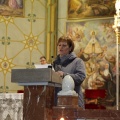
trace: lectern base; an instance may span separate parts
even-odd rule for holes
[[[52,86],[25,86],[24,89],[24,95],[23,110],[23,120],[52,120],[52,108],[54,105],[54,87]]]
[[[78,107],[78,96],[73,96],[69,95],[69,96],[62,95],[58,95],[57,106],[71,107]]]
[[[60,120],[61,117],[64,117],[65,120],[69,120],[67,119],[71,120],[77,118],[76,115],[77,117],[76,113],[77,115],[76,111],[77,113],[78,109],[82,110],[82,108],[80,107],[78,107],[78,96],[59,96],[58,94],[58,97],[57,106],[54,106],[53,109],[53,116],[52,120]]]

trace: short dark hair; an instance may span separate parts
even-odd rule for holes
[[[62,42],[66,42],[67,43],[70,48],[71,46],[71,50],[70,53],[74,51],[74,48],[75,46],[73,41],[70,37],[66,36],[61,36],[58,40],[57,45],[57,47],[59,43]]]
[[[47,58],[45,56],[41,56],[40,59],[44,58],[45,59]]]

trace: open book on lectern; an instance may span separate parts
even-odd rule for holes
[[[35,68],[48,68],[48,67],[52,65],[50,64],[45,64],[43,65],[39,64],[35,64]]]
[[[46,64],[42,65],[40,64],[36,64],[34,65],[36,69],[41,68],[52,68],[53,71],[54,69],[51,64]]]

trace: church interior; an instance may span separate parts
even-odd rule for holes
[[[120,75],[119,76],[120,68],[120,46],[119,48],[120,40],[120,0],[0,0],[0,70],[0,120],[101,120],[105,120],[109,119],[118,120],[120,119],[119,111],[120,107],[120,85],[119,81]],[[81,86],[82,91],[84,96],[85,108],[84,110],[77,106],[77,99],[75,96],[63,97],[58,97],[58,103],[56,107],[54,104],[54,84],[48,81],[54,80],[56,86],[60,78],[49,68],[44,70],[38,69],[35,68],[35,64],[40,64],[40,57],[45,56],[48,63],[52,64],[57,54],[57,42],[59,37],[64,35],[69,36],[73,40],[75,47],[74,51],[79,59],[80,58],[84,61],[86,69],[86,77]],[[45,84],[36,79],[45,79],[49,82],[45,83]],[[54,77],[50,76],[54,75]]]

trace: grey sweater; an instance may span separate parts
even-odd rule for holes
[[[73,52],[69,54],[60,58],[60,55],[58,55],[53,63],[53,68],[54,66],[55,71],[62,71],[64,72],[64,76],[67,74],[69,74],[73,79],[75,83],[75,90],[78,94],[79,96],[79,101],[78,99],[79,103],[79,107],[80,105],[83,109],[84,107],[84,103],[83,96],[80,86],[81,84],[84,80],[86,76],[86,72],[84,63],[82,59],[76,57],[75,53]]]

